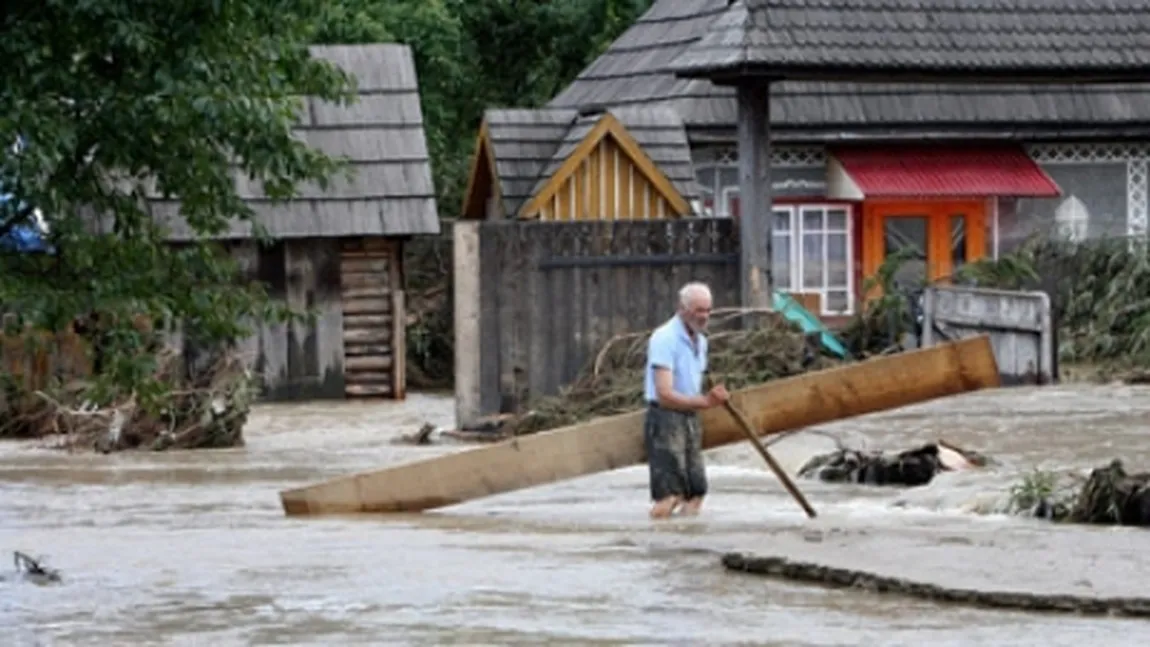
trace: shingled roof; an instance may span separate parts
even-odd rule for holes
[[[789,81],[774,84],[771,108],[772,134],[785,141],[864,136],[978,134],[988,136],[1011,136],[1024,133],[1039,133],[1050,136],[1139,135],[1150,133],[1150,84],[1062,85],[803,82]],[[555,108],[586,110],[598,106],[659,105],[672,107],[683,119],[693,140],[703,138],[710,130],[729,131],[735,125],[736,109],[732,88],[716,86],[709,79],[677,78],[666,64],[702,37],[712,23],[728,9],[728,0],[656,0],[653,6],[548,105]]]
[[[738,0],[709,26],[702,38],[679,55],[670,66],[681,75],[762,74],[778,79],[841,79],[939,76],[987,79],[997,77],[1061,80],[1072,77],[1093,81],[1142,80],[1150,71],[1150,14],[1145,0],[797,0]]]
[[[488,133],[504,208],[509,215],[516,213],[526,200],[531,197],[543,170],[553,158],[561,142],[570,130],[579,113],[573,110],[520,109],[492,109],[486,111],[484,120]]]
[[[483,146],[485,136],[490,149],[485,153],[494,158],[495,177],[502,199],[502,210],[509,215],[517,214],[529,200],[542,192],[558,170],[607,113],[617,120],[649,159],[686,201],[698,199],[700,192],[692,164],[689,145],[683,121],[672,108],[657,106],[632,106],[583,113],[564,109],[490,109],[485,112],[479,145]],[[478,205],[468,208],[472,199],[470,186],[464,210],[475,217]],[[478,170],[472,169],[473,182]]]
[[[439,233],[440,229],[414,63],[410,47],[399,43],[347,46],[313,46],[312,55],[332,61],[357,79],[358,100],[346,107],[314,98],[306,99],[307,109],[296,132],[305,142],[333,157],[345,159],[353,171],[350,180],[340,171],[324,190],[313,184],[300,185],[296,199],[272,203],[260,186],[243,176],[237,177],[237,190],[273,238],[367,236],[395,236]],[[172,217],[178,208],[176,203],[153,203],[153,209],[171,223],[173,239],[183,239],[192,236],[182,219]],[[251,236],[251,224],[237,222],[225,237],[241,238]]]
[[[655,106],[612,107],[608,112],[618,119],[660,170],[664,173],[681,195],[689,201],[701,196],[691,157],[689,143],[682,118],[672,108]]]

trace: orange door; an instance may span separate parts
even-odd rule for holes
[[[888,255],[902,249],[912,249],[915,253],[913,258],[902,265],[896,276],[898,283],[908,286],[949,279],[955,270],[963,264],[986,258],[986,210],[984,201],[933,201],[903,202],[867,201],[863,209],[863,262],[864,278],[874,275]]]

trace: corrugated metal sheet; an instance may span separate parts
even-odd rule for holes
[[[1056,197],[1062,193],[1056,183],[1019,147],[969,147],[920,147],[845,148],[829,150],[866,197],[972,197],[990,196]]]

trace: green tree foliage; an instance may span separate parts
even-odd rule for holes
[[[326,179],[339,166],[290,137],[297,99],[305,94],[338,101],[351,97],[349,80],[340,71],[307,56],[307,44],[407,42],[415,53],[442,215],[454,216],[459,207],[474,138],[485,107],[539,105],[549,100],[650,4],[650,0],[56,0],[8,0],[0,10],[0,53],[5,81],[0,98],[0,190],[14,197],[0,208],[0,235],[31,221],[33,207],[43,214],[55,254],[38,256],[0,251],[0,310],[18,315],[7,324],[59,331],[78,318],[97,313],[102,325],[104,399],[124,390],[159,390],[147,381],[156,368],[145,339],[131,323],[132,317],[183,322],[189,332],[205,340],[226,340],[246,333],[250,317],[287,316],[259,287],[239,284],[234,265],[209,241],[173,248],[143,203],[144,185],[179,201],[192,230],[209,237],[252,215],[233,189],[232,167],[262,181],[271,197],[290,198],[297,182]],[[6,150],[20,138],[26,145],[18,152]]]
[[[420,77],[422,104],[427,123],[429,145],[443,217],[455,217],[461,205],[469,160],[484,109],[491,107],[536,107],[550,100],[651,5],[649,0],[334,0],[326,5],[313,37],[318,44],[349,44],[384,41],[407,43],[412,47]]]
[[[234,190],[232,167],[262,181],[272,197],[289,198],[300,180],[326,180],[338,165],[290,136],[299,97],[307,94],[339,101],[350,96],[349,79],[338,69],[309,57],[307,48],[316,18],[327,3],[271,0],[9,0],[0,11],[0,54],[5,82],[0,94],[0,141],[6,148],[23,139],[24,147],[0,154],[0,188],[14,195],[0,212],[0,234],[29,223],[33,206],[43,213],[54,255],[0,254],[0,307],[10,314],[8,325],[60,331],[76,318],[96,313],[103,327],[104,387],[146,391],[154,360],[131,318],[183,321],[199,338],[221,340],[245,333],[243,318],[280,313],[259,288],[238,285],[234,266],[207,241],[173,249],[141,198],[150,179],[159,194],[179,198],[188,225],[201,235],[216,234],[252,214]]]

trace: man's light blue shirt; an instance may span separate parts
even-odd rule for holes
[[[654,367],[668,368],[672,371],[673,389],[678,393],[689,397],[701,394],[703,376],[707,367],[708,341],[702,334],[697,334],[697,346],[692,341],[686,326],[677,314],[655,330],[649,339],[645,375],[645,397],[648,402],[658,402],[654,378]]]

